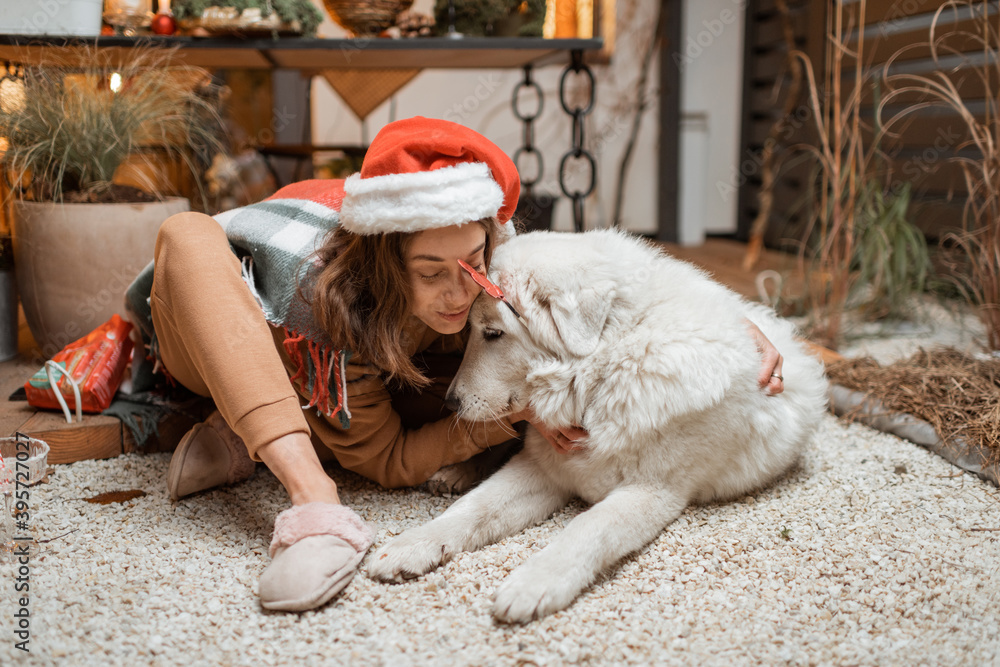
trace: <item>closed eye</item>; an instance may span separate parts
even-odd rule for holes
[[[500,338],[505,334],[502,330],[487,328],[483,329],[483,338],[488,341],[496,340]]]

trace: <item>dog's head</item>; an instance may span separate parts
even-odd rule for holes
[[[573,235],[530,234],[513,239],[496,250],[490,275],[522,315],[520,320],[499,301],[483,294],[475,303],[470,314],[471,334],[463,362],[448,392],[449,405],[463,417],[472,420],[490,419],[519,411],[529,403],[546,422],[555,425],[574,423],[582,410],[583,396],[571,401],[566,393],[572,386],[575,377],[587,367],[586,360],[600,350],[617,292],[613,281],[603,277],[595,257],[588,257],[591,247],[575,243]]]

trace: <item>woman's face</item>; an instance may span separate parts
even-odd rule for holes
[[[432,329],[443,334],[457,333],[464,328],[471,306],[481,290],[460,266],[457,260],[463,260],[480,272],[485,272],[484,255],[486,233],[480,224],[470,223],[459,226],[451,226],[417,233],[408,245],[404,260],[412,291],[411,313]]]

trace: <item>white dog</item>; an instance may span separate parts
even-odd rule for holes
[[[794,336],[793,327],[764,307],[749,303],[688,264],[672,258],[621,232],[601,231],[582,234],[534,233],[517,237],[497,249],[490,272],[523,318],[519,320],[505,305],[483,294],[471,312],[472,338],[448,396],[467,420],[486,420],[531,406],[542,422],[554,427],[581,425],[589,432],[581,451],[561,455],[531,428],[523,449],[507,465],[428,524],[407,531],[373,556],[367,573],[378,580],[397,581],[427,573],[462,551],[472,550],[518,532],[552,514],[576,495],[594,506],[576,517],[556,539],[512,573],[496,593],[494,615],[501,621],[524,622],[565,608],[602,573],[628,554],[648,544],[691,503],[734,498],[772,482],[793,464],[824,412],[828,387],[820,361],[807,354]],[[783,355],[784,393],[769,397],[756,383],[761,359],[744,319],[754,322]]]

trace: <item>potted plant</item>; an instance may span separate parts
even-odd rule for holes
[[[450,4],[447,0],[436,0],[434,8],[437,34],[447,35],[453,22],[456,33],[472,36],[480,36],[484,35],[529,37],[542,36],[542,25],[545,15],[545,0],[529,0],[525,2],[518,0],[456,0]]]
[[[185,30],[202,29],[210,33],[246,34],[265,33],[287,33],[313,36],[324,18],[318,8],[309,0],[173,0],[170,10]]]
[[[93,50],[74,64],[46,64],[26,69],[21,87],[6,87],[0,102],[0,135],[8,146],[1,159],[13,187],[13,250],[19,292],[28,325],[46,358],[119,312],[125,288],[152,256],[158,227],[169,215],[190,209],[188,199],[164,196],[171,188],[162,177],[165,163],[198,173],[219,147],[217,96],[205,93],[212,85],[204,70],[172,65],[172,51],[141,47],[128,51],[126,63],[113,62],[109,53]]]

